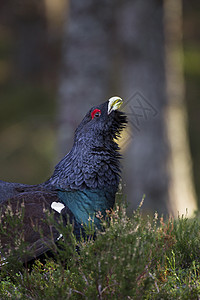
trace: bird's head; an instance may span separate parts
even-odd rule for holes
[[[127,122],[126,115],[122,112],[118,110],[123,102],[120,97],[114,96],[104,103],[94,107],[90,109],[78,127],[76,131],[75,137],[75,141],[82,144],[88,143],[88,145],[96,146],[100,146],[100,144],[110,141],[119,137],[120,133],[125,126]]]
[[[76,130],[75,135],[74,144],[70,152],[58,163],[52,176],[48,181],[52,184],[66,189],[83,189],[87,188],[94,189],[98,188],[103,189],[112,187],[115,192],[118,186],[120,174],[120,165],[119,161],[120,155],[118,152],[119,148],[118,145],[114,139],[118,138],[122,129],[124,128],[127,122],[126,115],[118,110],[122,103],[122,99],[119,97],[113,97],[104,103],[90,109]]]

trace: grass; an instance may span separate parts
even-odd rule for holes
[[[54,248],[55,259],[47,258],[46,262],[37,260],[33,265],[31,271],[18,262],[18,266],[11,258],[9,263],[2,266],[0,278],[0,299],[7,299],[124,299],[200,299],[200,224],[197,218],[189,219],[185,216],[180,216],[176,221],[170,218],[166,221],[155,213],[154,217],[142,216],[140,207],[133,214],[131,218],[127,217],[124,205],[120,203],[112,212],[108,212],[108,218],[102,222],[106,230],[98,233],[95,242],[92,238],[87,241],[76,241],[71,225],[65,228],[60,224],[55,225],[63,235],[62,246]]]

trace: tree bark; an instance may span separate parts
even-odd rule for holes
[[[15,81],[18,80],[25,80],[39,81],[43,78],[44,66],[47,66],[47,53],[45,52],[46,48],[47,40],[47,29],[45,17],[45,13],[43,1],[39,2],[34,0],[28,2],[23,0],[21,1],[16,1],[12,7],[13,11],[13,24],[14,32],[16,39],[16,44],[15,55],[14,59],[16,70],[14,77]]]
[[[187,115],[184,98],[185,96],[185,90],[183,72],[183,53],[181,37],[182,35],[182,1],[180,0],[175,1],[169,0],[165,2],[165,24],[166,46],[166,63],[167,85],[168,106],[166,112],[166,118],[165,120],[167,128],[168,141],[170,150],[170,154],[168,167],[168,171],[171,176],[169,188],[170,197],[169,198],[169,211],[173,214],[185,214],[191,216],[196,209],[197,211],[197,204],[193,180],[191,159],[188,138],[188,127]]]
[[[121,7],[118,11],[118,37],[121,47],[121,83],[122,95],[124,99],[130,98],[126,107],[129,114],[130,129],[134,135],[128,139],[129,145],[125,162],[125,179],[127,187],[128,199],[130,203],[130,208],[136,208],[145,193],[146,196],[143,207],[147,211],[155,210],[159,212],[166,213],[169,194],[169,175],[167,171],[167,165],[169,150],[166,138],[166,131],[164,118],[165,110],[167,106],[166,88],[165,67],[164,30],[163,19],[163,1],[148,0],[136,0],[134,1],[123,1]],[[150,110],[146,112],[138,107],[140,102],[145,108]]]
[[[62,72],[58,100],[58,139],[59,145],[58,149],[60,158],[65,153],[70,150],[75,129],[80,121],[91,106],[105,101],[108,95],[112,55],[112,29],[114,0],[103,0],[100,2],[97,0],[76,0],[70,2],[70,11],[65,24],[64,28]]]

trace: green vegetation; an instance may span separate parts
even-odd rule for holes
[[[53,248],[55,259],[47,258],[45,262],[37,260],[34,264],[31,271],[18,262],[16,267],[16,259],[9,257],[9,263],[3,265],[1,270],[0,299],[120,299],[198,299],[200,295],[200,224],[197,218],[192,219],[182,216],[175,220],[170,218],[165,221],[155,213],[154,217],[144,217],[141,213],[141,208],[134,212],[131,218],[127,217],[124,205],[118,204],[113,212],[108,212],[108,220],[102,221],[106,231],[98,233],[95,242],[90,238],[86,241],[77,242],[74,237],[71,225],[65,228],[60,224],[55,225],[59,231],[64,235],[59,247],[55,245]]]

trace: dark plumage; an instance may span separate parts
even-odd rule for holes
[[[98,106],[92,108],[86,115],[76,130],[73,147],[69,153],[58,163],[52,176],[45,182],[41,184],[32,186],[23,184],[11,183],[0,181],[0,206],[3,216],[9,204],[15,214],[19,205],[23,203],[24,207],[24,219],[23,223],[25,231],[25,239],[30,249],[34,249],[34,254],[23,259],[27,261],[42,254],[48,250],[48,243],[51,243],[49,228],[43,221],[45,217],[44,207],[50,210],[55,209],[55,203],[62,203],[64,208],[60,211],[64,219],[74,223],[74,232],[78,239],[83,224],[88,225],[88,221],[89,217],[94,217],[94,222],[97,227],[100,227],[100,220],[95,215],[99,211],[105,216],[105,211],[110,209],[114,206],[116,192],[118,187],[120,175],[120,166],[119,161],[120,157],[118,144],[113,140],[119,137],[121,131],[127,123],[125,114],[116,110],[121,104],[122,100],[118,97],[113,97],[106,102]],[[37,224],[41,226],[46,238],[41,238],[40,233],[33,231],[33,224]],[[6,236],[0,237],[3,251],[7,250],[7,246],[8,241]],[[53,228],[53,237],[55,242],[59,237],[59,233]],[[55,218],[60,217],[59,213],[55,212]]]

